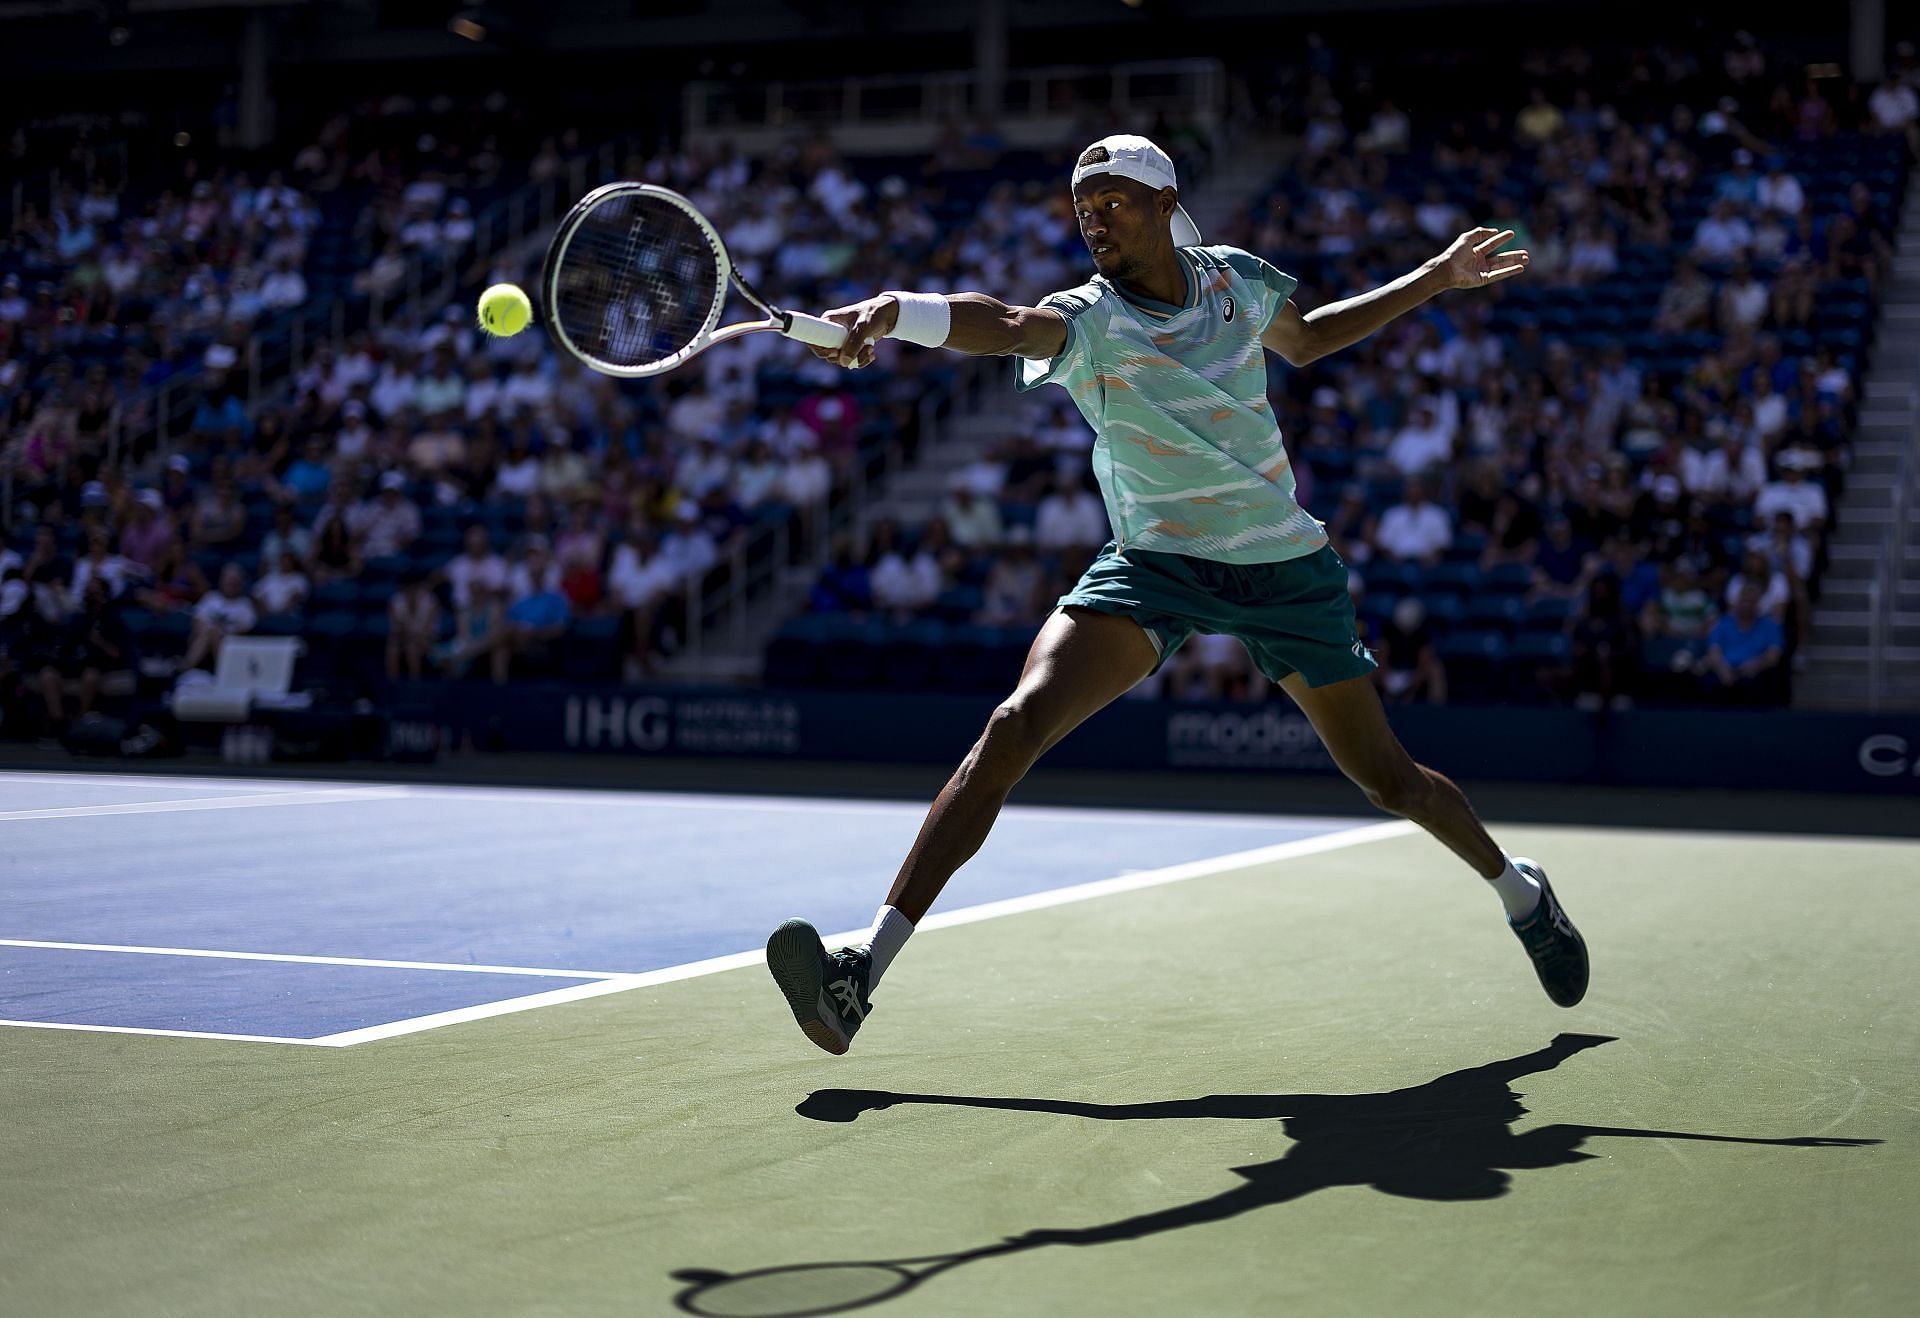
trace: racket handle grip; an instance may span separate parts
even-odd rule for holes
[[[789,323],[782,333],[786,336],[813,346],[837,347],[844,343],[848,333],[847,328],[829,320],[799,312],[785,313]]]

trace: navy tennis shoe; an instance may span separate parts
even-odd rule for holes
[[[1586,993],[1589,980],[1589,959],[1585,942],[1560,905],[1542,867],[1530,859],[1514,858],[1514,867],[1539,882],[1542,898],[1532,915],[1517,923],[1509,916],[1509,924],[1531,958],[1542,986],[1554,1004],[1570,1008],[1578,1004]]]
[[[828,953],[814,925],[796,917],[781,924],[769,938],[766,950],[767,966],[808,1040],[833,1055],[844,1055],[870,1010],[871,954],[866,949],[844,948]]]

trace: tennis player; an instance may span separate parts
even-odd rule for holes
[[[1172,160],[1145,137],[1115,134],[1080,155],[1071,182],[1075,212],[1096,272],[1089,282],[1025,308],[982,295],[889,292],[827,314],[851,330],[842,347],[813,351],[848,368],[869,364],[881,336],[977,355],[1017,356],[1021,390],[1054,383],[1067,390],[1098,436],[1092,461],[1115,535],[1038,632],[1019,680],[935,801],[865,940],[830,952],[806,920],[788,920],[768,940],[767,963],[807,1038],[830,1053],[843,1054],[870,1011],[871,991],[954,872],[981,847],[1010,790],[1048,748],[1152,672],[1195,632],[1233,634],[1304,712],[1335,761],[1377,807],[1417,822],[1491,884],[1551,1001],[1568,1008],[1582,1000],[1589,978],[1588,952],[1537,862],[1503,853],[1452,780],[1413,761],[1391,731],[1370,675],[1376,664],[1358,637],[1345,568],[1318,521],[1303,510],[1268,396],[1264,349],[1299,367],[1356,342],[1446,290],[1482,288],[1524,272],[1529,253],[1500,251],[1513,232],[1473,228],[1420,267],[1372,291],[1302,314],[1289,298],[1298,281],[1241,249],[1206,246],[1178,200]]]

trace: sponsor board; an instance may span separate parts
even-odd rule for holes
[[[609,688],[473,683],[410,687],[394,707],[386,751],[397,758],[433,756],[437,725],[455,739],[504,750],[633,755],[703,755],[906,763],[957,763],[992,710],[991,697],[881,692],[757,692],[734,689]],[[1649,709],[1590,714],[1565,708],[1394,706],[1389,721],[1413,758],[1459,779],[1912,794],[1920,789],[1920,716]],[[1045,758],[1048,766],[1113,770],[1338,771],[1305,717],[1287,703],[1184,705],[1119,700],[1070,734]]]
[[[1243,709],[1213,706],[1203,709],[1179,709],[1171,710],[1166,719],[1166,754],[1169,767],[1272,768],[1332,772],[1334,764],[1305,716],[1272,703]]]
[[[685,696],[576,694],[567,696],[563,712],[563,742],[568,749],[646,753],[678,751],[698,754],[795,755],[802,749],[800,707],[795,701],[777,697],[714,695]]]
[[[1920,780],[1920,748],[1903,736],[1889,733],[1878,733],[1866,737],[1860,744],[1857,755],[1858,766],[1866,773],[1880,779],[1905,778]]]

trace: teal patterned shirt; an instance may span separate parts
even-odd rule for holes
[[[1298,506],[1293,475],[1267,393],[1266,365],[1260,337],[1299,282],[1257,257],[1232,247],[1190,247],[1177,251],[1188,272],[1188,302],[1179,308],[1125,295],[1104,276],[1040,301],[1067,318],[1068,342],[1054,359],[1020,361],[1018,385],[1022,390],[1053,382],[1066,388],[1096,434],[1092,463],[1118,545],[1232,563],[1277,562],[1310,555],[1328,542],[1322,525]]]

